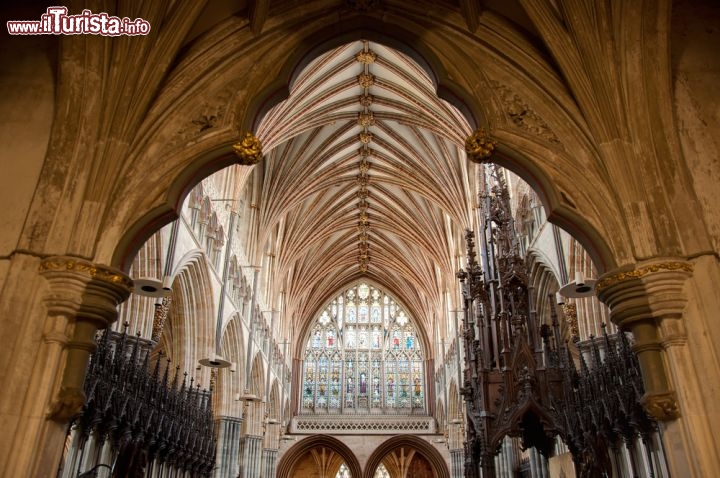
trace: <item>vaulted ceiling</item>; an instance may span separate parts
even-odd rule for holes
[[[464,229],[471,226],[475,200],[472,164],[467,162],[463,145],[472,128],[455,107],[438,97],[430,74],[401,52],[376,43],[357,41],[323,54],[294,76],[289,97],[269,111],[255,133],[262,142],[266,160],[256,167],[256,180],[261,182],[262,197],[258,204],[260,244],[276,258],[276,275],[284,281],[279,286],[286,294],[287,312],[306,321],[331,295],[344,285],[360,277],[373,281],[397,296],[426,327],[443,303],[442,296],[457,267],[457,256],[463,249],[458,239]]]

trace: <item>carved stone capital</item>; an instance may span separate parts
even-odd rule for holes
[[[634,338],[633,349],[637,355],[646,392],[641,401],[650,414],[659,420],[673,420],[679,416],[677,397],[667,373],[665,351],[667,347],[684,343],[684,329],[682,322],[682,313],[687,301],[683,288],[685,281],[691,276],[693,268],[691,263],[683,259],[672,258],[668,259],[656,259],[613,271],[601,276],[596,285],[597,296],[610,307],[610,319],[623,329],[632,331]]]
[[[660,421],[668,421],[676,419],[680,416],[676,392],[672,391],[669,391],[664,393],[647,393],[641,398],[641,403],[652,417]]]
[[[83,389],[85,373],[90,355],[96,348],[95,333],[100,328],[105,328],[117,318],[117,308],[130,294],[133,284],[131,279],[122,271],[75,257],[63,256],[55,256],[44,259],[40,264],[39,272],[48,282],[50,286],[44,301],[51,317],[64,317],[70,326],[66,328],[67,340],[54,340],[64,344],[66,356],[62,379],[58,389],[48,405],[47,415],[54,420],[65,422],[80,412],[85,400]]]
[[[638,320],[669,318],[680,318],[687,299],[683,291],[684,282],[692,275],[693,264],[683,259],[658,259],[609,272],[600,277],[596,285],[596,290],[599,298],[611,308],[611,320],[622,327],[627,327],[632,322]]]
[[[117,306],[126,300],[133,288],[132,279],[120,270],[79,258],[67,256],[55,256],[44,259],[40,264],[39,273],[47,279],[51,289],[44,299],[50,315],[63,315],[71,319],[94,322],[100,329],[117,319]]]
[[[252,133],[246,132],[241,141],[233,145],[233,149],[239,160],[239,164],[244,165],[255,165],[263,159],[262,144],[258,138]]]

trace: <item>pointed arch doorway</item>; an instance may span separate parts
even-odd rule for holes
[[[343,464],[350,477],[362,477],[362,470],[358,460],[350,448],[338,439],[325,435],[315,435],[304,439],[293,446],[287,451],[279,462],[276,477],[281,478],[288,478],[304,476],[315,476],[323,478],[335,478]]]
[[[419,437],[407,435],[399,435],[385,441],[371,454],[365,467],[363,478],[377,478],[378,469],[383,468],[387,471],[387,475],[379,475],[391,478],[450,478],[448,467],[445,460],[431,444]]]

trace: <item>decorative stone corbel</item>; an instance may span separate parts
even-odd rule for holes
[[[95,334],[98,329],[105,328],[117,318],[117,306],[127,299],[132,289],[132,280],[125,274],[119,270],[78,258],[65,256],[55,256],[44,259],[40,264],[39,273],[48,280],[51,287],[45,301],[50,317],[64,317],[68,323],[64,345],[66,357],[62,378],[59,386],[52,399],[47,412],[48,417],[58,421],[66,421],[79,413],[85,401],[83,386],[90,354],[96,349]]]
[[[635,341],[633,347],[638,357],[646,390],[642,402],[648,412],[658,420],[666,421],[678,418],[680,414],[676,393],[669,381],[665,363],[665,348],[683,340],[682,312],[687,301],[682,289],[685,281],[691,276],[693,268],[691,263],[682,259],[657,259],[639,264],[634,267],[612,271],[600,277],[596,286],[598,297],[610,307],[610,319],[622,329],[632,331]]]

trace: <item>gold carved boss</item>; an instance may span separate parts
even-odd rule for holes
[[[489,137],[483,128],[479,128],[468,137],[465,142],[465,149],[468,159],[476,163],[482,163],[487,162],[492,155],[497,144],[496,140]]]
[[[241,141],[233,145],[233,149],[235,153],[240,159],[239,163],[242,165],[255,165],[263,159],[262,146],[260,140],[251,133],[249,132],[244,135]]]

